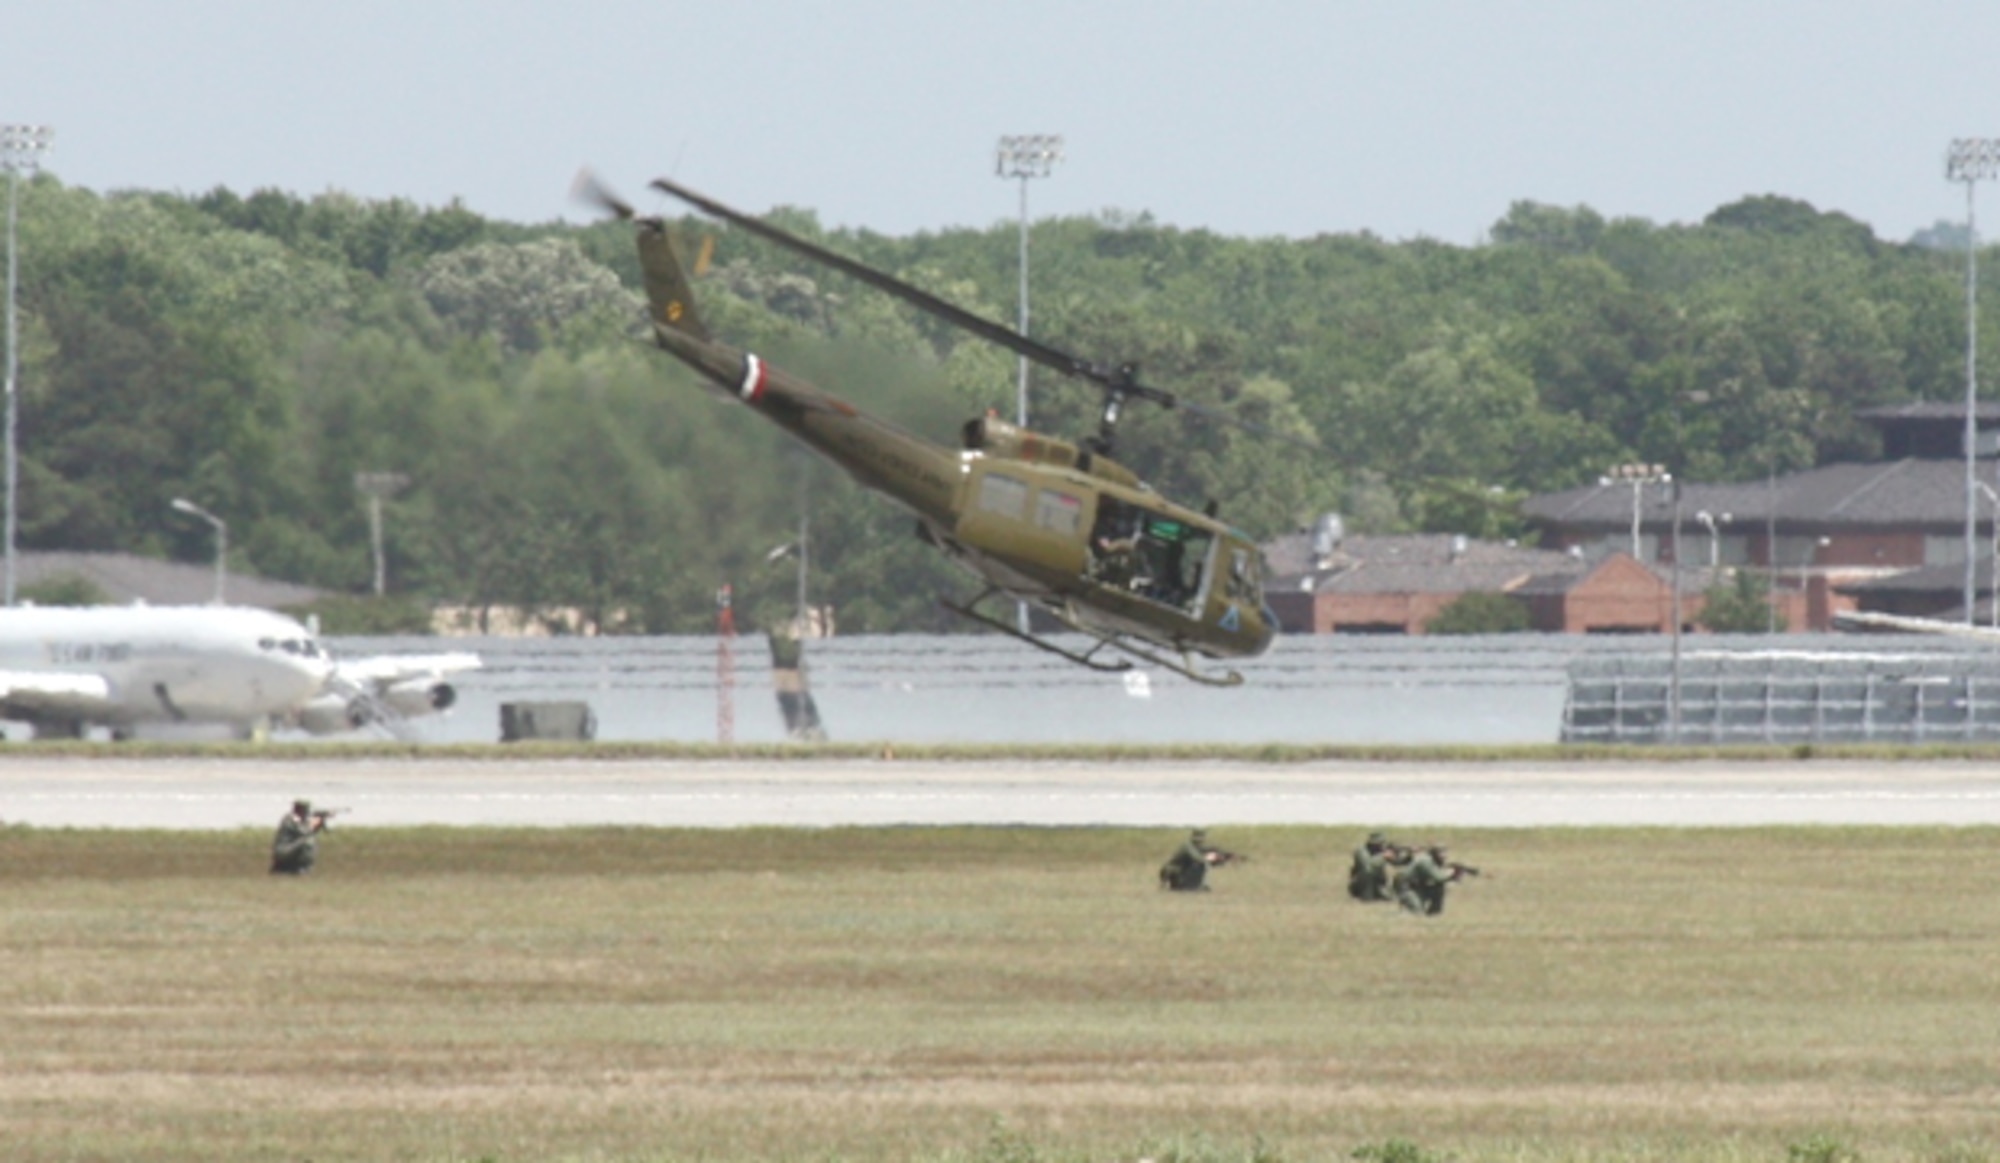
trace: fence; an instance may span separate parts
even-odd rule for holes
[[[1873,742],[1894,743],[2000,741],[2000,654],[1744,651],[1683,655],[1679,668],[1678,725],[1674,711],[1672,659],[1656,654],[1575,658],[1570,665],[1561,736],[1564,742],[1701,744]]]

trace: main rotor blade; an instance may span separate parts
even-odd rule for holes
[[[1327,449],[1318,442],[1257,423],[1211,407],[1182,400],[1176,407],[1212,422],[1234,427],[1263,439],[1287,443],[1308,451],[1323,453]]]
[[[580,170],[572,183],[571,194],[573,199],[587,203],[622,220],[632,220],[635,216],[635,211],[631,205],[618,196],[606,185],[598,179],[593,171],[586,167]]]
[[[972,313],[905,282],[670,181],[657,178],[653,187],[756,235],[817,261],[933,314],[976,335],[1059,372],[1090,380],[1130,396],[1138,396],[1172,408],[1179,403],[1174,394],[1138,383],[1124,371],[1080,359],[1036,341],[1002,325]]]
[[[1324,451],[1320,445],[1202,405],[1186,402],[1173,393],[1140,383],[1127,366],[1111,366],[1083,360],[1037,341],[1003,325],[977,315],[903,281],[666,179],[655,179],[653,187],[744,230],[835,269],[1052,370],[1096,383],[1108,393],[1140,398],[1170,409],[1179,407],[1209,420],[1316,451]]]

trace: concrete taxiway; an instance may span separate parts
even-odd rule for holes
[[[1163,826],[1285,824],[1483,826],[1991,825],[2000,823],[2000,763],[1973,762],[1772,761],[1768,762],[1328,763],[1273,765],[1206,762],[1051,763],[847,761],[466,760],[462,759],[46,758],[16,755],[0,759],[0,822],[40,827],[214,829],[270,826],[295,797],[348,810],[342,826],[670,826],[693,827],[979,824]]]

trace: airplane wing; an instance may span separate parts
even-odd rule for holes
[[[1967,638],[2000,644],[2000,629],[1923,617],[1871,612],[1843,611],[1833,614],[1832,623],[1836,630],[1855,632],[1885,632],[1920,633]]]
[[[440,678],[451,673],[480,668],[483,662],[477,654],[468,652],[451,652],[425,655],[380,655],[366,658],[335,661],[335,676],[356,684],[366,683],[386,686],[425,676]]]
[[[0,702],[17,707],[81,715],[108,710],[111,700],[111,691],[109,681],[101,675],[73,672],[0,670]]]
[[[336,661],[328,685],[329,691],[344,693],[363,719],[378,721],[392,729],[403,720],[449,709],[456,701],[456,691],[446,679],[450,675],[482,667],[480,656],[467,651],[424,655],[387,655]]]

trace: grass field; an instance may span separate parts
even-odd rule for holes
[[[1115,829],[559,830],[341,829],[324,842],[320,870],[302,881],[265,876],[265,834],[69,832],[0,828],[0,1157],[12,1160],[968,1160],[1491,1160],[2000,1160],[2000,833],[1990,829],[1561,830],[1431,833],[1488,874],[1454,889],[1445,915],[1421,920],[1343,897],[1348,831],[1274,827],[1216,832],[1211,839],[1254,856],[1199,896],[1160,894],[1152,874],[1179,834]]]

